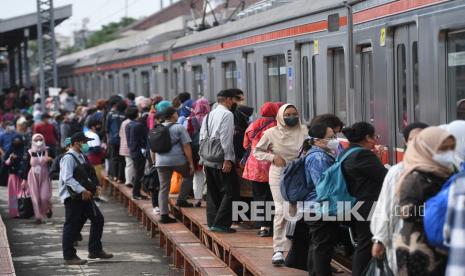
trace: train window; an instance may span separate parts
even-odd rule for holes
[[[372,47],[366,47],[362,49],[361,58],[361,75],[362,79],[361,83],[362,103],[362,116],[363,120],[368,121],[372,124],[374,124],[374,98],[373,79],[372,56]]]
[[[303,115],[305,120],[309,121],[310,119],[310,97],[309,76],[309,67],[308,56],[303,56],[302,59],[301,63],[302,69],[301,67],[302,81],[303,105]]]
[[[397,92],[398,90],[397,97],[397,119],[399,130],[402,131],[407,125],[409,120],[408,116],[407,95],[407,81],[406,52],[406,48],[404,44],[399,44],[397,47]]]
[[[418,43],[419,42],[415,41],[412,44],[412,68],[413,76],[412,74],[413,90],[414,112],[414,121],[419,121],[420,117],[419,93],[419,87],[418,76],[419,72],[418,59]]]
[[[237,72],[236,63],[234,62],[227,62],[223,64],[224,70],[224,87],[225,89],[232,88],[236,88],[237,86]]]
[[[450,111],[456,119],[465,120],[465,32],[462,32],[449,33],[447,44],[447,62],[448,66],[447,70],[448,92],[452,100],[451,107],[452,107]]]
[[[123,83],[124,93],[126,94],[130,92],[130,81],[129,74],[123,74]]]
[[[203,66],[193,66],[192,69],[193,74],[193,78],[194,94],[199,97],[203,96],[204,92],[203,72],[202,67]]]
[[[141,71],[142,90],[142,94],[147,97],[151,96],[150,95],[150,90],[149,73],[147,71],[143,71],[142,73]]]
[[[343,122],[347,124],[348,122],[346,99],[346,86],[345,67],[344,52],[343,48],[336,48],[330,50],[331,54],[331,69],[332,75],[330,81],[331,81],[330,86],[332,91],[333,101],[333,109],[335,113]]]
[[[268,101],[274,101],[285,102],[287,101],[286,96],[287,89],[286,84],[286,72],[287,72],[285,59],[285,55],[278,55],[274,56],[264,57],[265,73],[265,89],[268,93]]]

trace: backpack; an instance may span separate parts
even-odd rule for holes
[[[250,143],[243,155],[240,161],[240,165],[243,167],[245,166],[248,159],[250,157],[252,144],[254,138],[264,129],[273,123],[275,121],[274,119],[267,122],[258,129],[253,132],[252,134]]]
[[[325,208],[320,208],[320,213],[327,213],[330,215],[337,215],[337,202],[342,201],[350,201],[352,206],[355,202],[355,198],[349,194],[346,181],[345,180],[342,169],[342,164],[348,156],[357,151],[364,150],[360,147],[356,147],[348,150],[343,156],[340,155],[336,158],[335,163],[324,172],[315,186],[317,196],[316,201],[320,203],[328,202],[327,206],[324,205],[319,207],[327,207]]]
[[[171,151],[172,145],[171,137],[169,129],[175,124],[173,123],[172,123],[167,126],[160,124],[157,125],[150,131],[149,136],[149,144],[152,152],[157,153],[166,153],[170,151]]]
[[[285,167],[281,175],[280,182],[280,190],[284,200],[294,204],[296,202],[305,200],[310,193],[315,189],[313,183],[307,183],[306,179],[305,168],[305,162],[307,155],[294,160]]]
[[[64,155],[71,155],[77,164],[73,171],[73,178],[82,186],[88,191],[95,195],[99,181],[96,174],[94,167],[89,163],[87,158],[85,163],[81,163],[76,156],[71,153],[67,153]],[[71,187],[67,187],[68,191],[73,199],[81,199],[81,195],[76,193]]]
[[[57,180],[59,179],[60,167],[60,162],[64,154],[62,154],[54,158],[51,166],[49,172],[49,177],[53,180]]]
[[[448,206],[449,192],[452,184],[456,181],[457,177],[461,177],[465,176],[465,171],[463,171],[457,174],[456,174],[449,178],[447,182],[443,185],[440,191],[434,196],[430,198],[425,202],[423,222],[424,228],[428,243],[433,246],[445,249],[447,248],[444,242],[444,229],[446,217]]]

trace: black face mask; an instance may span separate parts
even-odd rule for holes
[[[19,148],[24,144],[21,142],[16,142],[16,141],[12,143],[13,148]]]
[[[98,127],[97,129],[96,127],[96,132],[98,132],[98,133],[102,131],[102,127]]]
[[[288,117],[284,118],[284,121],[287,126],[292,127],[296,126],[299,122],[299,117],[293,116]]]
[[[236,110],[238,105],[236,104],[238,103],[233,103],[230,110],[231,112],[235,112],[235,110]]]

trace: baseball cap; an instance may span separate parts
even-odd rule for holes
[[[94,140],[94,139],[86,137],[83,132],[75,132],[71,137],[71,143],[80,142],[86,142]]]
[[[65,138],[64,142],[64,146],[67,147],[71,145],[71,137],[66,137],[68,138]]]

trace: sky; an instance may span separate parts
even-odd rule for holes
[[[83,23],[83,18],[88,18],[89,22],[86,27],[91,30],[97,30],[103,25],[113,21],[117,21],[125,15],[125,7],[127,1],[128,7],[127,15],[130,17],[138,18],[152,14],[160,9],[160,0],[54,0],[54,8],[70,4],[72,4],[72,17],[65,21],[55,28],[56,33],[68,36],[72,36],[72,32],[81,28]],[[37,8],[36,4],[37,0],[1,0],[0,19],[4,19],[25,14],[36,12]],[[164,0],[165,6],[169,3],[169,0]]]

